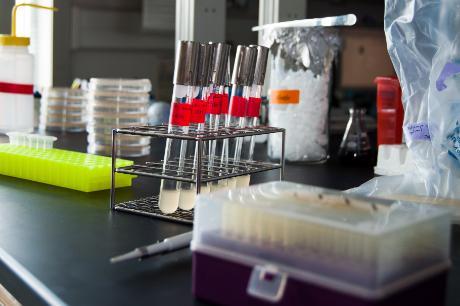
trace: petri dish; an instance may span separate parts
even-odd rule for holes
[[[90,78],[89,89],[91,91],[117,91],[137,93],[142,92],[149,92],[151,89],[151,83],[149,79],[117,79],[95,78]]]
[[[150,154],[150,145],[145,146],[116,146],[117,156],[128,157],[136,157],[145,156]],[[88,153],[92,154],[105,155],[110,156],[112,153],[112,145],[99,145],[91,143],[87,147]]]
[[[130,146],[143,146],[150,145],[150,137],[137,136],[133,135],[128,135],[118,134],[116,140],[117,138],[117,145]],[[112,145],[112,135],[100,134],[90,134],[86,137],[88,142],[100,145]]]

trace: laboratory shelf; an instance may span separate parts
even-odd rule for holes
[[[158,196],[153,196],[120,203],[115,205],[114,210],[121,211],[136,214],[168,220],[186,224],[192,224],[194,215],[192,210],[188,211],[179,209],[175,212],[171,214],[165,214],[159,209],[158,204]]]
[[[189,211],[179,209],[171,214],[165,214],[158,208],[158,197],[154,196],[120,203],[116,201],[116,192],[114,187],[116,183],[116,173],[126,174],[191,183],[195,184],[197,193],[200,193],[202,184],[214,181],[253,174],[273,170],[279,170],[280,180],[284,178],[284,155],[285,129],[272,127],[259,126],[244,128],[234,128],[221,126],[217,129],[206,129],[198,131],[191,129],[187,132],[170,132],[167,125],[159,125],[155,126],[135,126],[124,128],[113,129],[112,134],[112,185],[110,197],[110,209],[120,211],[154,217],[177,222],[193,224],[193,209]],[[139,164],[117,167],[115,163],[117,157],[118,137],[130,137],[126,135],[148,136],[152,138],[175,139],[195,141],[197,150],[202,153],[195,156],[172,160],[165,163],[163,160],[149,161]],[[270,161],[248,160],[236,160],[229,158],[223,160],[219,157],[209,156],[204,153],[206,144],[210,142],[220,140],[224,143],[232,138],[263,135],[279,133],[282,138],[281,156],[278,163]]]
[[[235,162],[232,158],[222,166],[220,159],[215,158],[211,161],[208,157],[204,157],[202,162],[201,171],[201,182],[204,183],[213,181],[271,170],[279,169],[283,166],[278,163],[271,163],[267,162],[242,160]],[[165,166],[163,159],[162,161],[148,162],[142,165],[131,165],[114,169],[116,172],[120,173],[174,180],[193,183],[196,183],[196,167],[192,158],[187,158],[183,165],[179,165],[179,159],[167,162]]]

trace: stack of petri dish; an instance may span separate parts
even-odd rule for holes
[[[80,89],[76,89],[55,87],[55,88],[44,89],[41,100],[40,112],[39,129],[43,131],[58,131],[79,132],[84,131],[87,123],[87,92]]]
[[[147,79],[110,79],[92,78],[89,83],[88,106],[88,123],[87,127],[88,137],[88,152],[94,154],[110,155],[112,144],[112,129],[125,127],[146,125],[148,121],[149,91],[151,90],[151,82]],[[120,135],[117,139],[116,147],[118,156],[133,157],[144,156],[150,154],[150,138],[146,137],[127,135]]]

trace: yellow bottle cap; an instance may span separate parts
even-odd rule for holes
[[[29,46],[30,44],[30,39],[27,37],[20,37],[8,35],[0,34],[0,46]]]
[[[40,5],[25,3],[20,3],[22,4],[17,4],[13,7],[12,11],[11,26],[11,35],[0,34],[0,46],[30,46],[30,38],[26,37],[20,37],[16,36],[16,13],[18,8],[21,7],[27,6],[35,8],[46,9],[54,11],[57,11],[57,8],[44,6]]]

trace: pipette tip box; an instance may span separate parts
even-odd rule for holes
[[[449,255],[450,235],[450,212],[440,207],[407,202],[385,200],[356,196],[321,188],[285,182],[274,182],[223,192],[218,192],[199,196],[196,203],[193,240],[191,246],[193,253],[193,293],[198,298],[224,305],[406,305],[443,305],[443,301],[447,272],[450,265]]]
[[[87,192],[110,189],[111,183],[111,158],[72,151],[48,148],[35,148],[22,145],[10,144],[0,144],[0,174],[57,186]],[[131,186],[131,181],[134,176],[123,174],[116,174],[116,187],[124,187]],[[133,161],[118,159],[116,162],[117,167],[127,166],[133,164]]]

